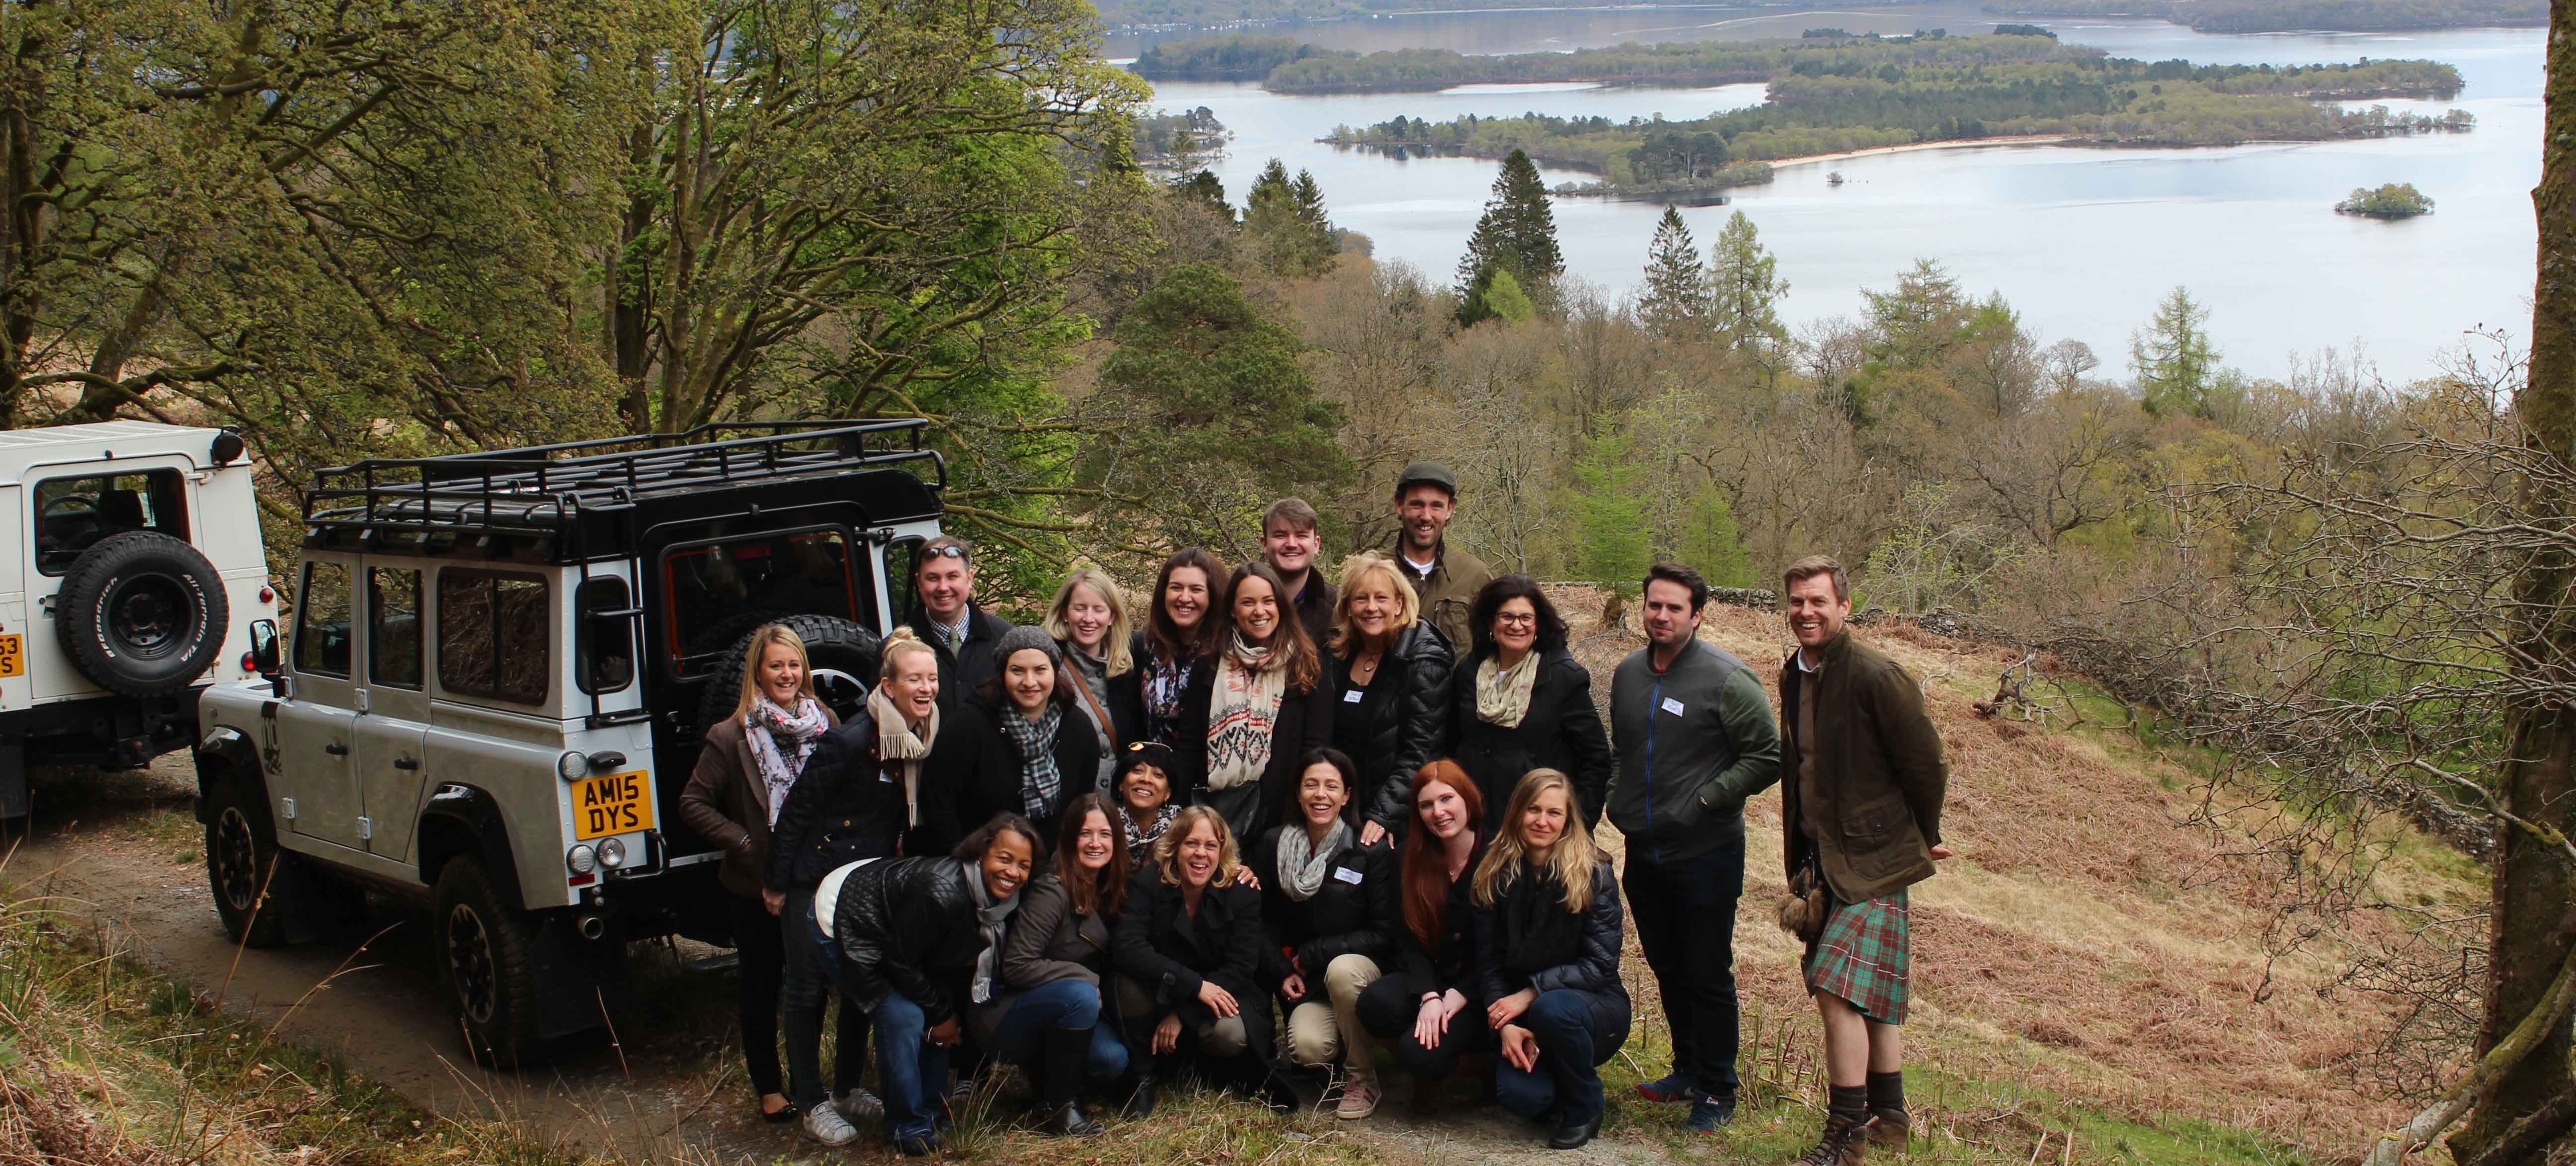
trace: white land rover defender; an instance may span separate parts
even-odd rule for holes
[[[225,429],[118,421],[0,432],[0,544],[13,548],[13,559],[0,565],[0,819],[29,813],[28,764],[86,764],[134,768],[195,741],[199,694],[215,681],[254,676],[259,649],[274,650],[276,605],[266,571],[251,465],[239,435]]]
[[[430,908],[436,956],[476,1055],[503,1066],[542,1055],[551,1040],[601,1026],[628,1006],[627,944],[673,934],[733,946],[714,848],[682,827],[675,809],[705,728],[733,712],[749,634],[766,621],[786,620],[807,642],[819,691],[845,715],[858,708],[894,619],[911,549],[937,534],[945,466],[915,420],[748,424],[440,458],[368,461],[321,472],[304,497],[304,540],[289,647],[268,680],[218,686],[203,697],[197,760],[209,879],[225,927],[253,948],[296,939],[310,922],[350,910],[357,890],[370,887]]]

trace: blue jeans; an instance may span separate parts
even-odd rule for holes
[[[1025,1063],[1039,1055],[1038,1045],[1042,1030],[1091,1031],[1085,1070],[1086,1077],[1093,1082],[1110,1082],[1125,1073],[1129,1052],[1113,1026],[1100,1023],[1100,996],[1097,987],[1076,978],[1050,982],[1027,992],[1014,1001],[993,1032],[993,1051],[1007,1060]]]
[[[934,1131],[936,1113],[944,1103],[949,1081],[948,1049],[928,1043],[926,1036],[929,1026],[921,1006],[891,990],[871,1013],[876,1039],[876,1055],[889,1137],[897,1141],[929,1137]]]
[[[1557,1107],[1561,1125],[1597,1119],[1604,1108],[1603,1088],[1596,1066],[1615,1054],[1628,1035],[1627,1001],[1612,994],[1568,990],[1543,991],[1514,1023],[1531,1031],[1540,1052],[1533,1071],[1523,1071],[1502,1058],[1496,1065],[1496,1099],[1502,1106],[1526,1118],[1537,1119]]]

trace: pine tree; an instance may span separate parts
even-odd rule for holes
[[[1339,248],[1336,233],[1326,218],[1320,188],[1309,172],[1302,171],[1292,181],[1279,158],[1272,158],[1248,190],[1244,224],[1254,243],[1254,252],[1265,269],[1277,276],[1315,276],[1328,271]]]
[[[1712,291],[1708,273],[1698,254],[1694,238],[1675,207],[1667,205],[1650,242],[1650,257],[1645,269],[1645,288],[1638,305],[1639,316],[1652,332],[1668,339],[1699,336],[1706,332],[1712,308]]]
[[[1749,554],[1743,543],[1740,528],[1724,491],[1715,481],[1705,483],[1700,494],[1693,499],[1679,552],[1682,561],[1692,564],[1713,587],[1750,587],[1755,583]]]
[[[2218,355],[2205,328],[2209,310],[2195,301],[2184,287],[2177,287],[2160,303],[2147,329],[2132,334],[2131,361],[2139,376],[2142,406],[2156,416],[2208,415],[2216,376]]]
[[[1462,322],[1472,323],[1464,310],[1494,271],[1508,270],[1532,300],[1544,303],[1565,266],[1557,240],[1550,200],[1534,165],[1524,151],[1516,148],[1506,157],[1492,189],[1492,194],[1472,234],[1458,270],[1458,285],[1471,293],[1462,304]]]
[[[1576,503],[1580,541],[1577,562],[1578,577],[1614,592],[1622,592],[1642,577],[1651,560],[1645,500],[1637,482],[1638,473],[1629,456],[1630,446],[1626,432],[1611,432],[1589,439],[1575,468],[1578,482]]]
[[[1776,277],[1777,259],[1761,245],[1755,225],[1742,210],[1733,211],[1713,248],[1709,280],[1712,288],[1712,324],[1735,350],[1768,350],[1786,342],[1787,333],[1776,312],[1777,301],[1788,294],[1789,285]]]

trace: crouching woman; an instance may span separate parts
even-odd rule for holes
[[[1023,900],[1012,921],[1001,959],[1002,991],[975,1009],[973,1019],[979,1046],[1027,1066],[1038,1093],[1039,1132],[1055,1136],[1082,1136],[1100,1132],[1079,1104],[1085,1084],[1105,1085],[1124,1075],[1129,1059],[1113,1007],[1115,992],[1103,996],[1113,927],[1125,900],[1130,863],[1117,812],[1104,794],[1093,792],[1077,796],[1065,810],[1054,856],[1021,896]]]
[[[993,999],[1006,927],[1042,845],[1033,827],[1019,815],[1000,814],[961,841],[950,856],[866,860],[835,869],[817,886],[815,926],[838,959],[825,965],[835,969],[846,1005],[864,1010],[872,1018],[889,1141],[905,1156],[925,1156],[941,1146],[939,1110],[948,1091],[948,1052],[962,1041],[961,1010]]]
[[[1120,1010],[1129,1029],[1129,1048],[1152,1056],[1125,1111],[1132,1118],[1151,1113],[1159,1080],[1168,1079],[1193,1047],[1211,1075],[1285,1113],[1294,1109],[1296,1097],[1271,1071],[1272,1014],[1269,994],[1257,986],[1264,932],[1259,893],[1238,878],[1238,849],[1224,817],[1209,806],[1190,806],[1178,812],[1171,828],[1156,845],[1152,865],[1138,870],[1114,934],[1113,961],[1122,978]]]
[[[1553,1116],[1552,1149],[1578,1149],[1597,1133],[1605,1101],[1597,1067],[1616,1054],[1629,1033],[1631,1006],[1619,976],[1622,928],[1619,894],[1610,861],[1594,843],[1578,812],[1570,780],[1560,771],[1539,768],[1522,779],[1510,798],[1499,835],[1477,868],[1474,891],[1478,979],[1503,1062],[1497,1068],[1496,1093],[1499,1103],[1533,1121]]]

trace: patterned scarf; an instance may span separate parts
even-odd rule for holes
[[[1333,857],[1348,844],[1350,831],[1346,822],[1337,819],[1321,846],[1315,846],[1303,822],[1292,822],[1279,831],[1277,876],[1283,892],[1294,901],[1303,902],[1311,898],[1322,886]]]
[[[989,1002],[998,961],[998,951],[1004,940],[1008,920],[1020,903],[1020,896],[1016,894],[997,903],[992,900],[980,863],[960,860],[961,875],[976,909],[978,931],[982,946],[976,958],[970,986],[971,1001],[978,1004]]]
[[[1488,655],[1478,666],[1475,679],[1478,718],[1484,722],[1507,728],[1517,727],[1527,713],[1534,685],[1539,652],[1533,649],[1509,669],[1498,669],[1496,659]]]
[[[1286,676],[1270,649],[1249,647],[1238,634],[1231,634],[1227,650],[1218,665],[1208,722],[1206,786],[1213,791],[1224,791],[1259,779],[1269,765],[1274,729],[1285,692]]]
[[[885,695],[881,684],[868,693],[867,708],[876,725],[878,762],[884,766],[900,765],[907,810],[907,827],[920,826],[919,778],[923,760],[931,751],[941,725],[940,714],[935,702],[921,732],[910,729],[904,713]]]
[[[1170,739],[1170,730],[1180,721],[1185,694],[1202,661],[1194,657],[1177,657],[1168,661],[1150,658],[1144,662],[1142,681],[1143,697],[1149,724],[1156,729],[1148,734],[1163,744],[1177,746],[1177,742]]]
[[[1132,811],[1122,805],[1121,819],[1130,855],[1139,856],[1147,854],[1150,847],[1170,829],[1178,806],[1168,798],[1156,811],[1151,820],[1140,827]]]
[[[756,696],[754,705],[745,715],[746,737],[768,792],[768,822],[773,827],[785,800],[805,762],[828,723],[822,706],[812,698],[800,698],[797,710],[792,715],[763,694]],[[795,755],[792,765],[783,755],[777,741],[782,738],[793,744]]]
[[[1050,700],[1040,718],[1034,723],[1014,707],[1004,707],[998,714],[1005,734],[1010,738],[1020,753],[1022,770],[1021,788],[1025,813],[1033,820],[1045,819],[1061,793],[1062,779],[1052,749],[1063,720],[1062,706]]]

